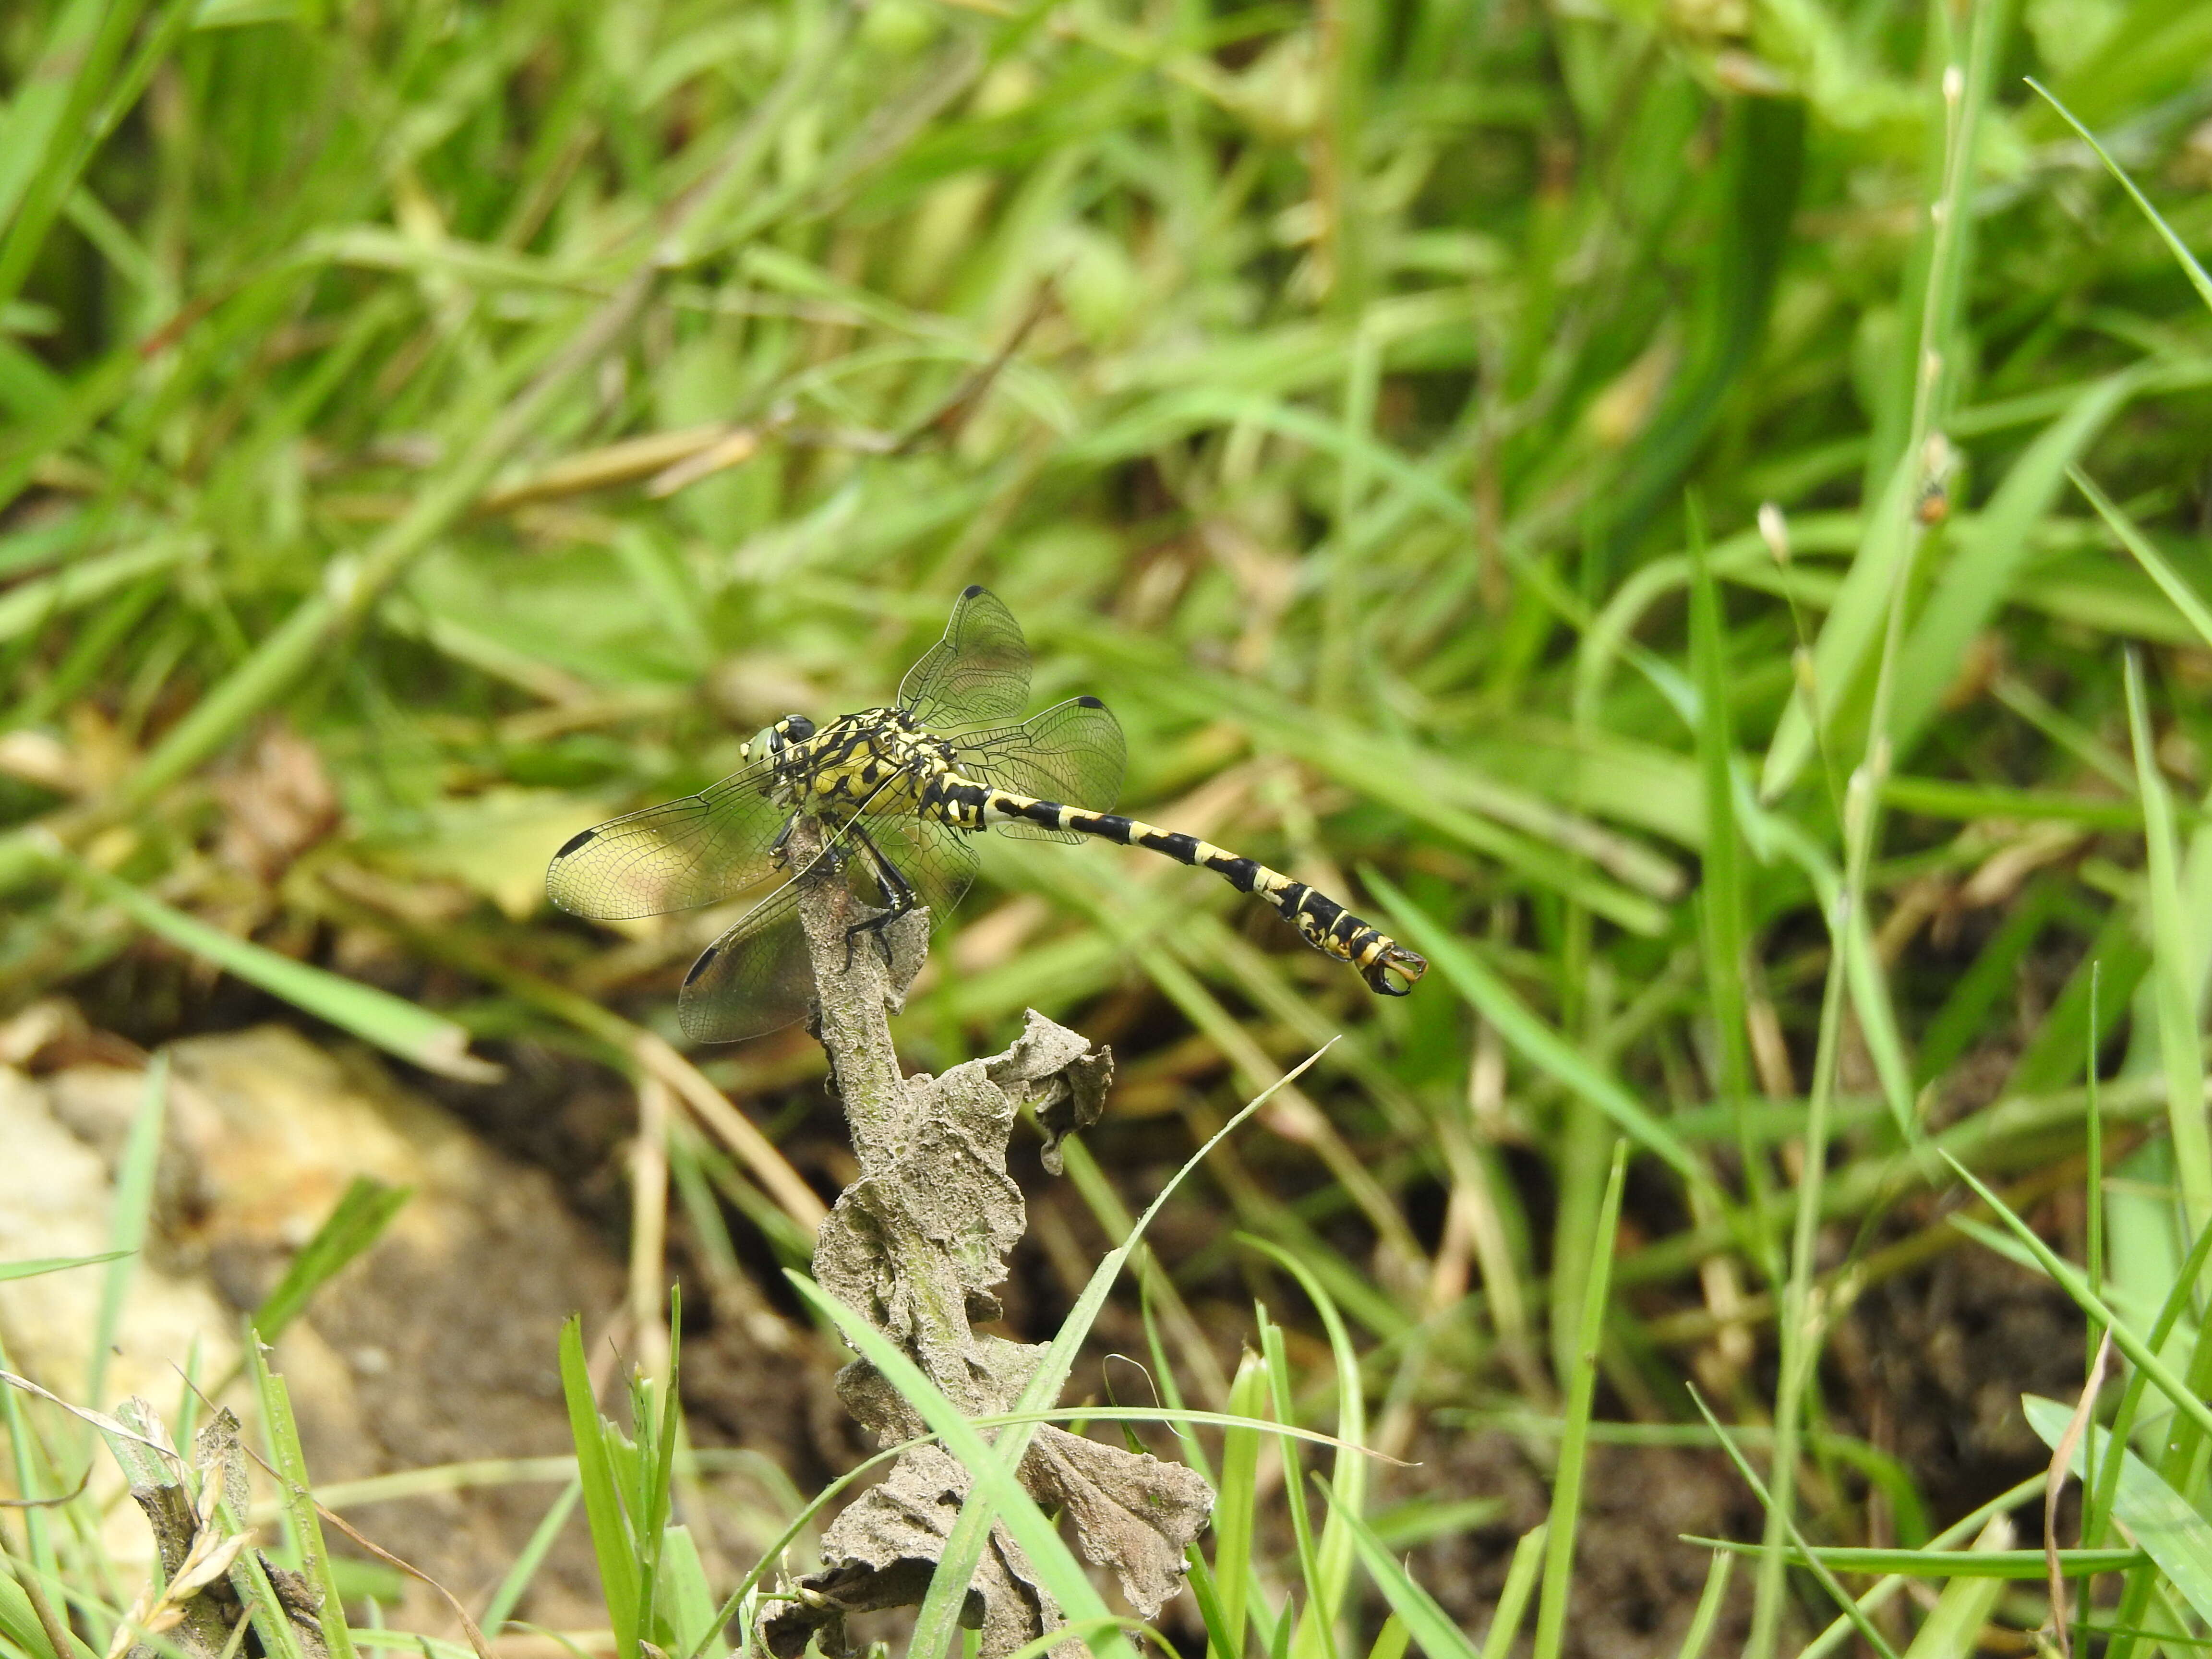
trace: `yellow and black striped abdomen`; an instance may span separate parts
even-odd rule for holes
[[[933,778],[921,793],[921,811],[960,828],[976,831],[994,823],[1023,823],[1148,848],[1187,865],[1212,870],[1241,891],[1254,893],[1269,903],[1311,946],[1353,967],[1373,991],[1388,995],[1405,995],[1426,970],[1425,961],[1316,889],[1255,861],[1183,833],[1170,831],[1117,814],[1098,812],[1005,792],[945,772]]]

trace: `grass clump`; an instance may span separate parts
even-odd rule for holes
[[[544,859],[578,828],[711,782],[768,720],[875,705],[968,580],[1004,594],[1038,647],[1041,693],[1098,691],[1132,732],[1131,805],[1358,899],[1436,965],[1415,996],[1388,1006],[1234,912],[1218,882],[1091,850],[1003,843],[896,1028],[908,1060],[939,1072],[999,1047],[1024,1006],[1073,1020],[1123,1057],[1119,1106],[1069,1157],[1083,1224],[1120,1243],[1162,1145],[1186,1152],[1334,1035],[1342,1038],[1206,1165],[1176,1260],[1132,1253],[1166,1413],[1226,1413],[1224,1507],[1195,1600],[1222,1655],[1473,1650],[1501,1658],[1524,1623],[1540,1659],[1632,1639],[1602,1620],[1588,1472],[1635,1433],[1739,1450],[1765,1519],[1656,1620],[1653,1650],[1963,1652],[1996,1626],[2026,1644],[2191,1651],[2206,1635],[2197,1249],[2212,1220],[2203,1098],[2206,532],[2205,26],[2166,0],[1883,4],[1025,5],[255,0],[23,0],[0,20],[0,995],[15,1010],[56,994],[141,1045],[283,1009],[469,1091],[526,1054],[635,1089],[653,1157],[637,1159],[632,1329],[657,1330],[671,1224],[723,1269],[804,1261],[834,1162],[808,1112],[823,1060],[801,1038],[686,1051],[672,1017],[678,977],[726,915],[609,935],[556,921],[541,900]],[[1554,1475],[1551,1531],[1440,1525],[1409,1576],[1356,1455],[1315,1482],[1252,1423],[1440,1460],[1467,1422],[1512,1423]],[[1895,1335],[1960,1250],[1996,1251],[2121,1358],[2089,1425],[2064,1433],[2096,1340],[2013,1356],[2017,1372],[1916,1394],[1864,1379],[1935,1373]],[[726,1584],[695,1582],[665,1509],[689,1454],[661,1392],[629,1435],[575,1419],[623,1472],[564,1502],[622,1508],[638,1601],[629,1638],[696,1648]],[[0,1638],[37,1659],[109,1640],[128,1601],[68,1504],[12,1516]],[[84,1466],[67,1420],[6,1396],[19,1494],[62,1496]],[[1968,1469],[1928,1449],[1995,1389],[2003,1451]],[[2063,1443],[2087,1494],[2048,1540],[2036,1505]],[[271,1562],[319,1560],[304,1509]],[[389,1212],[357,1199],[343,1249]],[[1918,1612],[1904,1578],[1952,1581]]]

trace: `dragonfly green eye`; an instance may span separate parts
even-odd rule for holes
[[[781,757],[787,746],[810,739],[815,733],[815,724],[805,715],[789,714],[763,729],[740,746],[739,754],[742,760],[750,761],[757,755],[771,760]]]

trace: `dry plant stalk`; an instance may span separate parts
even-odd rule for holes
[[[813,1267],[819,1284],[908,1353],[938,1388],[971,1417],[1010,1410],[1045,1350],[975,1331],[974,1322],[996,1318],[1006,1255],[1027,1225],[1021,1191],[1006,1171],[1006,1147],[1019,1107],[1032,1104],[1048,1129],[1047,1166],[1058,1172],[1057,1139],[1097,1120],[1113,1073],[1110,1053],[1030,1010],[1023,1033],[1005,1053],[956,1066],[940,1077],[902,1074],[888,1024],[927,954],[930,917],[920,909],[892,920],[881,933],[884,949],[847,930],[875,916],[842,879],[826,874],[803,890],[800,910],[817,987],[817,1024],[860,1170],[818,1231]],[[785,1587],[793,1595],[760,1620],[758,1642],[775,1659],[794,1659],[817,1635],[825,1652],[849,1653],[846,1615],[921,1601],[971,1484],[964,1467],[933,1443],[911,1449],[831,1524],[823,1538],[823,1566]],[[1073,1520],[1085,1558],[1112,1571],[1133,1608],[1147,1619],[1182,1585],[1185,1548],[1207,1524],[1214,1494],[1194,1470],[1041,1425],[1018,1472],[1024,1488]],[[1065,1621],[1004,1522],[995,1524],[967,1595],[962,1622],[980,1629],[983,1659],[1000,1659]],[[925,1434],[921,1419],[869,1364],[856,1360],[837,1379],[847,1408],[885,1445]],[[792,831],[791,862],[803,869],[819,848],[820,826],[803,819]]]
[[[161,1659],[155,1637],[192,1659],[216,1659],[237,1651],[235,1627],[254,1605],[258,1594],[244,1557],[253,1547],[251,1530],[240,1530],[247,1506],[246,1474],[237,1418],[225,1407],[196,1436],[194,1465],[201,1484],[197,1504],[185,1485],[183,1459],[171,1448],[167,1429],[149,1403],[135,1397],[118,1407],[115,1420],[135,1438],[101,1430],[153,1533],[164,1583],[159,1590],[149,1585],[118,1628],[108,1659]],[[304,1659],[329,1659],[319,1619],[321,1596],[302,1575],[277,1566],[255,1551],[257,1563],[280,1605]]]

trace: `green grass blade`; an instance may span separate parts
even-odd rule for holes
[[[1220,1659],[1243,1659],[1253,1555],[1257,1469],[1261,1430],[1239,1427],[1224,1430],[1220,1479],[1212,1522],[1214,1567],[1222,1619],[1217,1638]],[[1261,1358],[1247,1349],[1233,1379],[1226,1410],[1231,1416],[1257,1419],[1263,1414],[1267,1375]]]
[[[0,1633],[32,1659],[99,1659],[93,1650],[64,1626],[62,1632],[70,1649],[66,1656],[58,1656],[18,1576],[36,1571],[27,1563],[9,1559],[0,1561],[9,1571],[0,1571]]]
[[[1322,1650],[1331,1659],[1335,1657],[1335,1627],[1321,1604],[1323,1577],[1306,1493],[1305,1474],[1296,1443],[1285,1438],[1279,1444],[1283,1467],[1283,1494],[1291,1524],[1300,1583],[1307,1593],[1302,1607],[1295,1594],[1286,1601],[1273,1652],[1289,1659],[1301,1644]],[[1271,1414],[1279,1424],[1296,1426],[1295,1380],[1280,1326],[1271,1320],[1263,1308],[1258,1310],[1258,1334],[1267,1370]]]
[[[1705,544],[1702,517],[1692,504],[1691,518],[1691,655],[1699,696],[1696,744],[1703,787],[1706,833],[1698,903],[1706,994],[1719,1036],[1720,1091],[1737,1114],[1738,1151],[1753,1216],[1762,1215],[1771,1184],[1767,1164],[1752,1146],[1741,1115],[1754,1096],[1744,974],[1749,963],[1744,854],[1735,808],[1735,749],[1726,624]],[[1759,1268],[1771,1283],[1781,1277],[1779,1247],[1766,1230],[1758,1231]]]
[[[2056,1254],[1999,1197],[1948,1153],[1940,1153],[1953,1170],[1999,1218],[2026,1256],[2062,1287],[2083,1311],[2112,1329],[2114,1343],[2173,1406],[2202,1431],[2212,1432],[2212,1408],[2191,1391],[2186,1382],[2089,1287],[2079,1271]],[[1980,1224],[1963,1216],[1952,1218],[1952,1224],[1971,1233]],[[2212,1237],[2211,1228],[2199,1237]]]
[[[2130,830],[2141,826],[2140,810],[2132,803],[2100,798],[2021,790],[1932,778],[1893,776],[1884,781],[1881,795],[1885,806],[1923,816],[1963,821],[1996,817],[2029,822],[2061,821],[2100,829]]]
[[[662,1619],[674,1644],[665,1651],[685,1652],[714,1637],[714,1601],[696,1543],[688,1527],[675,1524],[665,1528],[659,1569],[662,1583],[659,1599]]]
[[[1773,803],[1788,791],[1818,751],[1825,736],[1833,734],[1841,714],[1876,648],[1891,611],[1896,585],[1909,568],[1920,536],[1910,516],[1923,461],[1916,449],[1908,449],[1897,459],[1881,495],[1868,514],[1864,538],[1811,652],[1812,696],[1818,704],[1818,723],[1804,696],[1787,702],[1761,766],[1758,793],[1761,802]]]
[[[2039,1474],[1989,1500],[1927,1541],[1926,1550],[1948,1549],[1978,1536],[1989,1520],[2038,1499],[2045,1487],[2046,1475]],[[1797,1659],[1823,1659],[1853,1636],[1855,1626],[1850,1615],[1839,1615],[1800,1653]],[[1856,1600],[1856,1611],[1861,1618],[1870,1614],[1897,1595],[1906,1582],[1902,1575],[1892,1574],[1883,1577]]]
[[[506,1625],[569,1518],[583,1492],[581,1479],[568,1482],[536,1528],[495,1591],[479,1622],[488,1635],[495,1637]]]
[[[53,574],[19,583],[0,596],[0,640],[14,639],[45,630],[58,617],[146,578],[164,575],[185,560],[203,544],[184,536],[156,537],[143,545],[74,561]]]
[[[1935,717],[1944,690],[1954,682],[1972,641],[1991,624],[2033,556],[2033,529],[2050,513],[2069,471],[2105,427],[2143,387],[2155,370],[2147,364],[2095,381],[2021,454],[1971,528],[1953,532],[1954,550],[1912,629],[1899,660],[1890,729],[1900,763],[1909,757]]]
[[[71,0],[53,19],[39,56],[19,81],[0,124],[0,228],[12,228],[20,224],[16,216],[41,171],[57,167],[56,146],[74,143],[76,134],[67,130],[67,118],[73,106],[81,112],[92,101],[80,90],[83,80],[98,70],[91,58],[111,10],[101,0]]]
[[[640,1629],[642,1636],[671,1650],[659,1626],[672,1613],[661,1601],[663,1570],[673,1504],[674,1459],[682,1429],[678,1376],[680,1365],[682,1308],[680,1285],[671,1284],[668,1297],[669,1332],[665,1377],[641,1380],[635,1396],[641,1449],[651,1450],[650,1459],[640,1459],[646,1488],[637,1524],[641,1591]],[[697,1569],[696,1549],[687,1532],[681,1548],[690,1551],[693,1568]],[[677,1636],[672,1650],[686,1650],[690,1644]],[[679,1580],[674,1587],[688,1595],[688,1587]]]
[[[2065,471],[2112,532],[2163,593],[2200,638],[2212,642],[2212,606],[2206,606],[2197,592],[2130,518],[2080,467],[2069,467]]]
[[[1557,1659],[1564,1643],[1574,1575],[1575,1552],[1588,1445],[1588,1429],[1595,1393],[1599,1359],[1626,1170],[1627,1146],[1616,1143],[1598,1219],[1578,1334],[1577,1364],[1569,1381],[1563,1433],[1553,1486],[1544,1573],[1532,1659]]]
[[[1707,1580],[1694,1613],[1678,1649],[1676,1659],[1703,1659],[1716,1629],[1724,1604],[1735,1558],[1730,1552],[1715,1551],[1709,1566]]]
[[[1328,1482],[1319,1482],[1331,1502],[1331,1525],[1340,1525],[1363,1568],[1389,1604],[1393,1615],[1430,1659],[1480,1659],[1473,1644],[1429,1594],[1407,1573],[1369,1525],[1353,1509],[1341,1504]]]
[[[1906,1650],[1905,1659],[1972,1659],[1980,1646],[1980,1638],[2005,1587],[2002,1580],[1962,1574],[1952,1578],[1945,1586]],[[2014,1529],[2008,1518],[1995,1520],[1962,1559],[1970,1560],[1977,1552],[1995,1552],[2013,1537]],[[2034,1565],[2042,1569],[2048,1565],[2039,1558]],[[2021,1553],[2041,1557],[2041,1552]]]
[[[2208,1131],[2203,1107],[2205,1072],[2198,1018],[2200,962],[2190,912],[2183,902],[2180,850],[2170,794],[2157,763],[2139,659],[2131,651],[2124,663],[2126,700],[2144,817],[2149,922],[2153,945],[2152,987],[2158,1013],[2158,1053],[2166,1082],[2170,1141],[2186,1225],[2192,1235],[2212,1224],[2212,1131]]]
[[[1402,1619],[1394,1612],[1386,1620],[1368,1652],[1367,1659],[1403,1659],[1411,1644],[1411,1632]]]
[[[1401,937],[1425,955],[1450,985],[1504,1037],[1508,1044],[1527,1061],[1595,1106],[1629,1139],[1693,1183],[1710,1184],[1710,1178],[1692,1151],[1614,1079],[1597,1069],[1587,1057],[1538,1015],[1490,968],[1380,872],[1364,869],[1363,879],[1379,895]]]
[[[157,1054],[146,1068],[139,1107],[135,1113],[116,1171],[109,1239],[114,1258],[104,1277],[87,1376],[87,1400],[96,1405],[103,1397],[107,1364],[119,1339],[123,1314],[138,1254],[143,1248],[151,1224],[155,1182],[161,1151],[169,1093],[167,1054]]]
[[[240,1602],[252,1610],[248,1621],[269,1659],[307,1659],[299,1632],[270,1579],[262,1551],[250,1548],[242,1551],[230,1571],[230,1583]],[[226,1526],[243,1529],[246,1517],[229,1514],[227,1505],[218,1505],[217,1513]]]
[[[1480,1659],[1508,1659],[1543,1570],[1547,1528],[1541,1523],[1518,1539],[1480,1654]]]
[[[496,1068],[467,1053],[468,1033],[461,1027],[386,992],[289,957],[208,925],[163,902],[134,885],[55,848],[48,854],[71,879],[153,933],[299,1008],[422,1068],[470,1081],[486,1082],[498,1076]]]
[[[2212,1261],[2212,1227],[2197,1236],[2172,1281],[2148,1335],[2148,1345],[2154,1352],[2163,1352],[2183,1317],[2196,1307],[2196,1292],[2208,1263]],[[2085,1480],[2082,1540],[2089,1544],[2100,1544],[2106,1539],[2121,1468],[2108,1461],[2096,1471],[2094,1484]],[[2136,1431],[2148,1379],[2140,1368],[2130,1375],[2107,1426],[2116,1443],[2126,1443]],[[2084,1279],[2091,1289],[2103,1294],[2096,1276]],[[2101,1328],[2093,1318],[2092,1327],[2101,1334]]]
[[[415,1192],[412,1188],[396,1188],[368,1176],[356,1176],[308,1243],[294,1257],[284,1274],[252,1316],[252,1324],[265,1341],[273,1343],[305,1308],[320,1288],[374,1243]]]
[[[1853,907],[1842,943],[1852,1008],[1879,1079],[1892,1121],[1907,1140],[1917,1138],[1920,1131],[1914,1117],[1912,1067],[1897,1019],[1896,1004],[1863,907]]]
[[[817,1313],[833,1322],[844,1338],[918,1413],[971,1475],[973,1496],[985,1498],[1028,1556],[1046,1589],[1072,1621],[1103,1620],[1110,1617],[1087,1574],[1038,1506],[1014,1478],[1011,1465],[902,1351],[856,1314],[800,1274],[786,1273],[798,1294]],[[1130,1659],[1127,1642],[1118,1636],[1101,1646],[1116,1659]]]
[[[2069,1466],[2078,1479],[2088,1479],[2092,1441],[2097,1462],[2118,1457],[2120,1466],[2112,1512],[2142,1553],[2148,1554],[2200,1618],[2212,1622],[2212,1524],[2131,1449],[2113,1440],[2108,1430],[2092,1425],[2075,1443]],[[2054,1401],[2027,1394],[2022,1397],[2022,1407],[2033,1431],[2055,1450],[2065,1435],[2073,1411]]]
[[[2042,1549],[1974,1549],[1966,1552],[1822,1546],[1801,1553],[1808,1563],[1815,1559],[1835,1572],[1893,1575],[1903,1577],[2033,1583],[2045,1578],[2048,1559]],[[2082,1577],[2130,1569],[2145,1559],[2142,1549],[2063,1549],[2058,1553],[2063,1576]],[[1754,1556],[1761,1547],[1752,1543],[1700,1538],[1698,1544],[1731,1555]]]
[[[1168,1408],[1184,1410],[1188,1405],[1167,1349],[1158,1317],[1158,1279],[1141,1271],[1141,1263],[1138,1284],[1139,1309],[1158,1397]],[[1186,1461],[1212,1486],[1217,1483],[1214,1471],[1204,1448],[1194,1437],[1181,1436],[1179,1443]],[[1064,1172],[1068,1162],[1063,1158]]]
[[[1258,1093],[1182,1165],[1138,1218],[1131,1232],[1098,1264],[1014,1406],[1019,1413],[1041,1411],[1055,1401],[1121,1269],[1169,1198],[1212,1150],[1281,1087],[1299,1077],[1327,1052],[1327,1044]],[[991,1491],[978,1485],[963,1504],[918,1614],[909,1648],[918,1659],[936,1659],[950,1643],[992,1522]],[[1017,1468],[1030,1438],[1027,1430],[1015,1429],[1001,1436],[996,1445],[1007,1469]]]
[[[2069,466],[2067,475],[2120,541],[2201,639],[2212,643],[2212,611],[2134,522],[2081,468]]]
[[[247,1355],[250,1376],[258,1400],[272,1467],[292,1532],[304,1556],[302,1566],[310,1582],[322,1593],[319,1622],[331,1659],[354,1659],[355,1651],[332,1561],[325,1545],[286,1383],[267,1364],[267,1348],[250,1327]]]
[[[2087,126],[2082,124],[2063,102],[2037,79],[2027,76],[2027,84],[2045,98],[2092,150],[2152,224],[2197,294],[2208,307],[2212,307],[2212,278],[2176,233],[2142,191],[2124,169],[2121,168]]]
[[[0,1283],[114,1261],[126,1252],[111,1251],[86,1256],[33,1259],[0,1263]]]
[[[1832,1571],[1805,1540],[1794,1519],[1784,1515],[1780,1527],[1790,1549],[1808,1565],[1863,1639],[1885,1659],[1898,1659],[1898,1656],[1856,1601],[1845,1591]],[[1772,1498],[1767,1487],[1700,1395],[1692,1390],[1692,1401],[1756,1498],[1772,1512]],[[1756,1553],[1763,1568],[1778,1556],[1788,1559],[1788,1550],[1778,1551],[1771,1540],[1762,1544],[1741,1546],[1745,1553]],[[1717,1540],[1699,1540],[1712,1547]]]
[[[1269,1255],[1297,1281],[1321,1317],[1330,1342],[1338,1405],[1337,1447],[1331,1480],[1332,1506],[1315,1555],[1319,1577],[1309,1584],[1309,1607],[1317,1632],[1343,1615],[1353,1562],[1352,1541],[1337,1517],[1363,1512],[1367,1492],[1367,1465],[1364,1452],[1366,1433],[1364,1387],[1358,1356],[1340,1313],[1317,1278],[1292,1254],[1264,1240],[1247,1237],[1243,1242]],[[1308,1652],[1316,1646],[1300,1634]],[[1300,1652],[1300,1644],[1294,1642],[1293,1655]]]
[[[1206,1635],[1207,1653],[1218,1656],[1233,1653],[1229,1635],[1230,1625],[1223,1611],[1220,1584],[1196,1541],[1186,1547],[1184,1560],[1186,1576]]]
[[[638,1659],[640,1592],[635,1553],[619,1491],[614,1462],[610,1455],[606,1429],[597,1407],[582,1347],[580,1318],[573,1316],[563,1324],[560,1341],[560,1373],[578,1462],[579,1479],[608,1613],[620,1659]]]
[[[41,61],[37,71],[65,87],[65,101],[35,171],[9,211],[0,214],[6,234],[0,238],[0,306],[15,299],[35,262],[100,132],[124,112],[112,106],[104,124],[96,114],[102,101],[114,104],[111,79],[119,57],[136,30],[141,6],[128,0],[111,0],[98,10],[98,26],[78,42],[68,62]],[[171,0],[167,19],[152,31],[157,42],[173,42],[182,5]],[[34,85],[26,89],[34,95],[43,89]],[[125,94],[135,100],[135,87]],[[141,77],[125,76],[143,86]]]
[[[18,1390],[0,1385],[0,1425],[5,1426],[15,1489],[21,1497],[32,1499],[46,1494],[47,1483],[40,1478],[40,1470],[45,1462]],[[57,1565],[46,1509],[33,1505],[22,1511],[29,1559],[22,1564],[26,1571],[52,1575]],[[4,1340],[0,1340],[0,1370],[13,1370],[13,1363]]]

